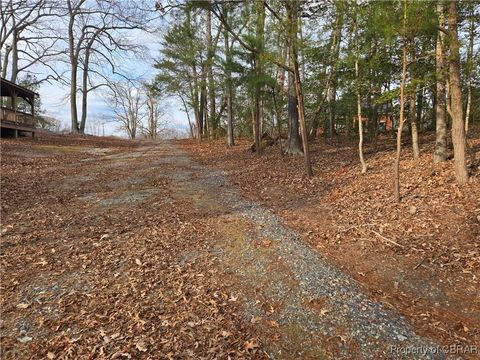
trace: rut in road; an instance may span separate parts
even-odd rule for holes
[[[211,225],[216,229],[217,239],[209,251],[218,257],[218,265],[238,282],[242,295],[246,320],[257,321],[266,317],[278,325],[283,336],[284,342],[266,344],[273,358],[294,358],[299,356],[311,358],[321,358],[329,353],[344,358],[411,358],[411,355],[403,355],[406,350],[432,349],[431,353],[423,354],[423,358],[444,358],[443,354],[437,353],[435,344],[429,340],[416,335],[408,321],[398,314],[369,299],[363,289],[352,279],[330,264],[313,249],[302,243],[298,234],[284,226],[281,219],[266,208],[240,198],[221,171],[199,165],[172,144],[164,143],[162,147],[162,156],[158,163],[174,165],[166,175],[177,183],[176,195],[190,200],[192,206],[204,211],[206,216],[212,216]],[[194,261],[196,253],[182,255],[181,262]]]

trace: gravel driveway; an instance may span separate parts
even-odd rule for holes
[[[399,359],[442,359],[446,357],[441,348],[428,339],[418,336],[405,318],[369,298],[359,284],[320,256],[317,251],[302,243],[298,234],[284,226],[282,220],[267,209],[241,198],[221,171],[201,166],[190,159],[188,155],[171,144],[164,144],[167,149],[161,163],[181,165],[166,175],[178,183],[177,193],[185,197],[202,194],[192,205],[212,211],[216,209],[217,213],[212,220],[212,226],[217,226],[217,243],[211,250],[218,258],[218,265],[239,282],[245,311],[245,319],[254,322],[267,318],[281,329],[282,341],[267,343],[271,358],[322,358],[334,353],[338,358]],[[266,304],[278,304],[268,311]]]

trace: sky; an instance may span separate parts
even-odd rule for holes
[[[158,35],[137,32],[136,34],[132,34],[132,40],[145,46],[145,50],[140,59],[132,57],[125,59],[121,59],[121,72],[128,75],[131,78],[140,78],[147,81],[151,80],[155,77],[156,71],[153,66],[161,45],[159,39]],[[126,135],[125,131],[119,128],[119,123],[114,121],[113,111],[105,97],[105,89],[100,89],[89,94],[88,105],[88,114],[86,128],[86,133],[93,133],[118,136],[125,137]],[[62,125],[62,129],[70,129],[70,103],[68,98],[69,92],[69,87],[56,82],[43,82],[39,90],[42,104],[42,109],[47,116],[51,116],[61,121]],[[179,110],[181,105],[175,98],[168,98],[162,101],[162,106],[165,110],[164,119],[169,129],[174,129],[176,133],[183,134],[188,132],[188,121],[185,112]],[[39,78],[43,77],[46,73],[42,67],[38,67],[34,70]],[[79,96],[77,103],[79,108],[81,103]]]

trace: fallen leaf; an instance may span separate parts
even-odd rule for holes
[[[147,348],[144,342],[142,341],[140,341],[136,343],[136,347],[138,350],[142,352],[146,352],[147,350]]]
[[[253,315],[250,321],[250,322],[254,324],[259,322],[263,319],[260,317],[254,316]]]
[[[224,330],[221,332],[221,336],[225,338],[226,338],[232,335],[232,333]]]
[[[253,350],[259,347],[259,345],[253,340],[246,340],[244,344],[244,348],[246,351]]]

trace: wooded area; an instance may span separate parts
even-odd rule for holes
[[[6,359],[402,359],[478,358],[480,335],[480,1],[430,0],[3,0],[0,14],[1,76],[13,91],[2,88],[2,101],[7,98],[9,115],[27,106],[35,137],[9,138],[4,130],[1,141],[0,356]],[[68,130],[61,132],[59,121],[44,115],[41,99],[51,95],[67,114]],[[52,95],[42,91],[46,83],[53,84]],[[125,138],[110,136],[114,126]],[[22,88],[23,100],[17,105],[15,96]],[[95,114],[100,104],[107,111]],[[183,131],[189,139],[176,138]]]
[[[198,1],[163,5],[159,2],[160,11],[171,20],[163,38],[160,60],[155,64],[158,71],[155,84],[165,92],[179,97],[185,105],[185,110],[194,114],[194,119],[190,122],[191,136],[200,141],[226,136],[227,146],[233,146],[235,136],[253,138],[252,150],[261,155],[267,138],[273,139],[284,154],[304,154],[306,176],[312,176],[309,144],[319,136],[328,141],[340,136],[357,137],[361,173],[365,173],[368,167],[363,154],[364,141],[375,142],[380,133],[397,132],[397,157],[394,164],[395,179],[394,194],[395,201],[400,201],[399,165],[404,136],[411,142],[411,154],[416,160],[420,155],[419,136],[435,129],[437,137],[434,162],[447,160],[447,139],[450,135],[454,150],[454,165],[457,182],[464,185],[468,180],[466,137],[469,123],[478,121],[478,70],[479,58],[478,45],[479,3],[471,1],[458,2],[408,1],[347,2],[343,1],[251,1]],[[380,119],[392,120],[392,128],[388,129]]]
[[[75,0],[38,0],[20,1],[10,0],[2,3],[1,14],[0,45],[2,49],[2,76],[36,89],[42,81],[56,81],[69,87],[71,131],[84,133],[88,116],[88,97],[99,90],[115,112],[114,118],[132,139],[136,136],[138,126],[148,138],[160,131],[159,112],[151,107],[153,94],[157,103],[166,97],[177,98],[189,122],[191,136],[199,141],[226,136],[227,146],[234,146],[236,136],[253,138],[252,150],[261,155],[265,140],[271,138],[285,154],[304,154],[306,176],[312,176],[309,143],[319,136],[329,141],[338,136],[357,137],[361,172],[365,173],[368,167],[363,155],[363,142],[375,142],[380,133],[395,131],[397,139],[397,158],[393,167],[395,174],[394,198],[400,201],[399,166],[403,135],[409,139],[413,158],[419,158],[419,136],[434,129],[437,135],[434,162],[446,161],[448,137],[454,149],[454,167],[458,183],[466,183],[468,179],[466,138],[469,128],[479,120],[479,50],[478,43],[479,5],[478,1],[267,1],[158,1],[122,2]],[[126,56],[140,56],[145,48],[134,36],[143,33],[158,34],[161,42],[154,81],[148,81],[132,78],[121,71],[121,59]],[[30,72],[40,66],[45,69],[40,75]]]

